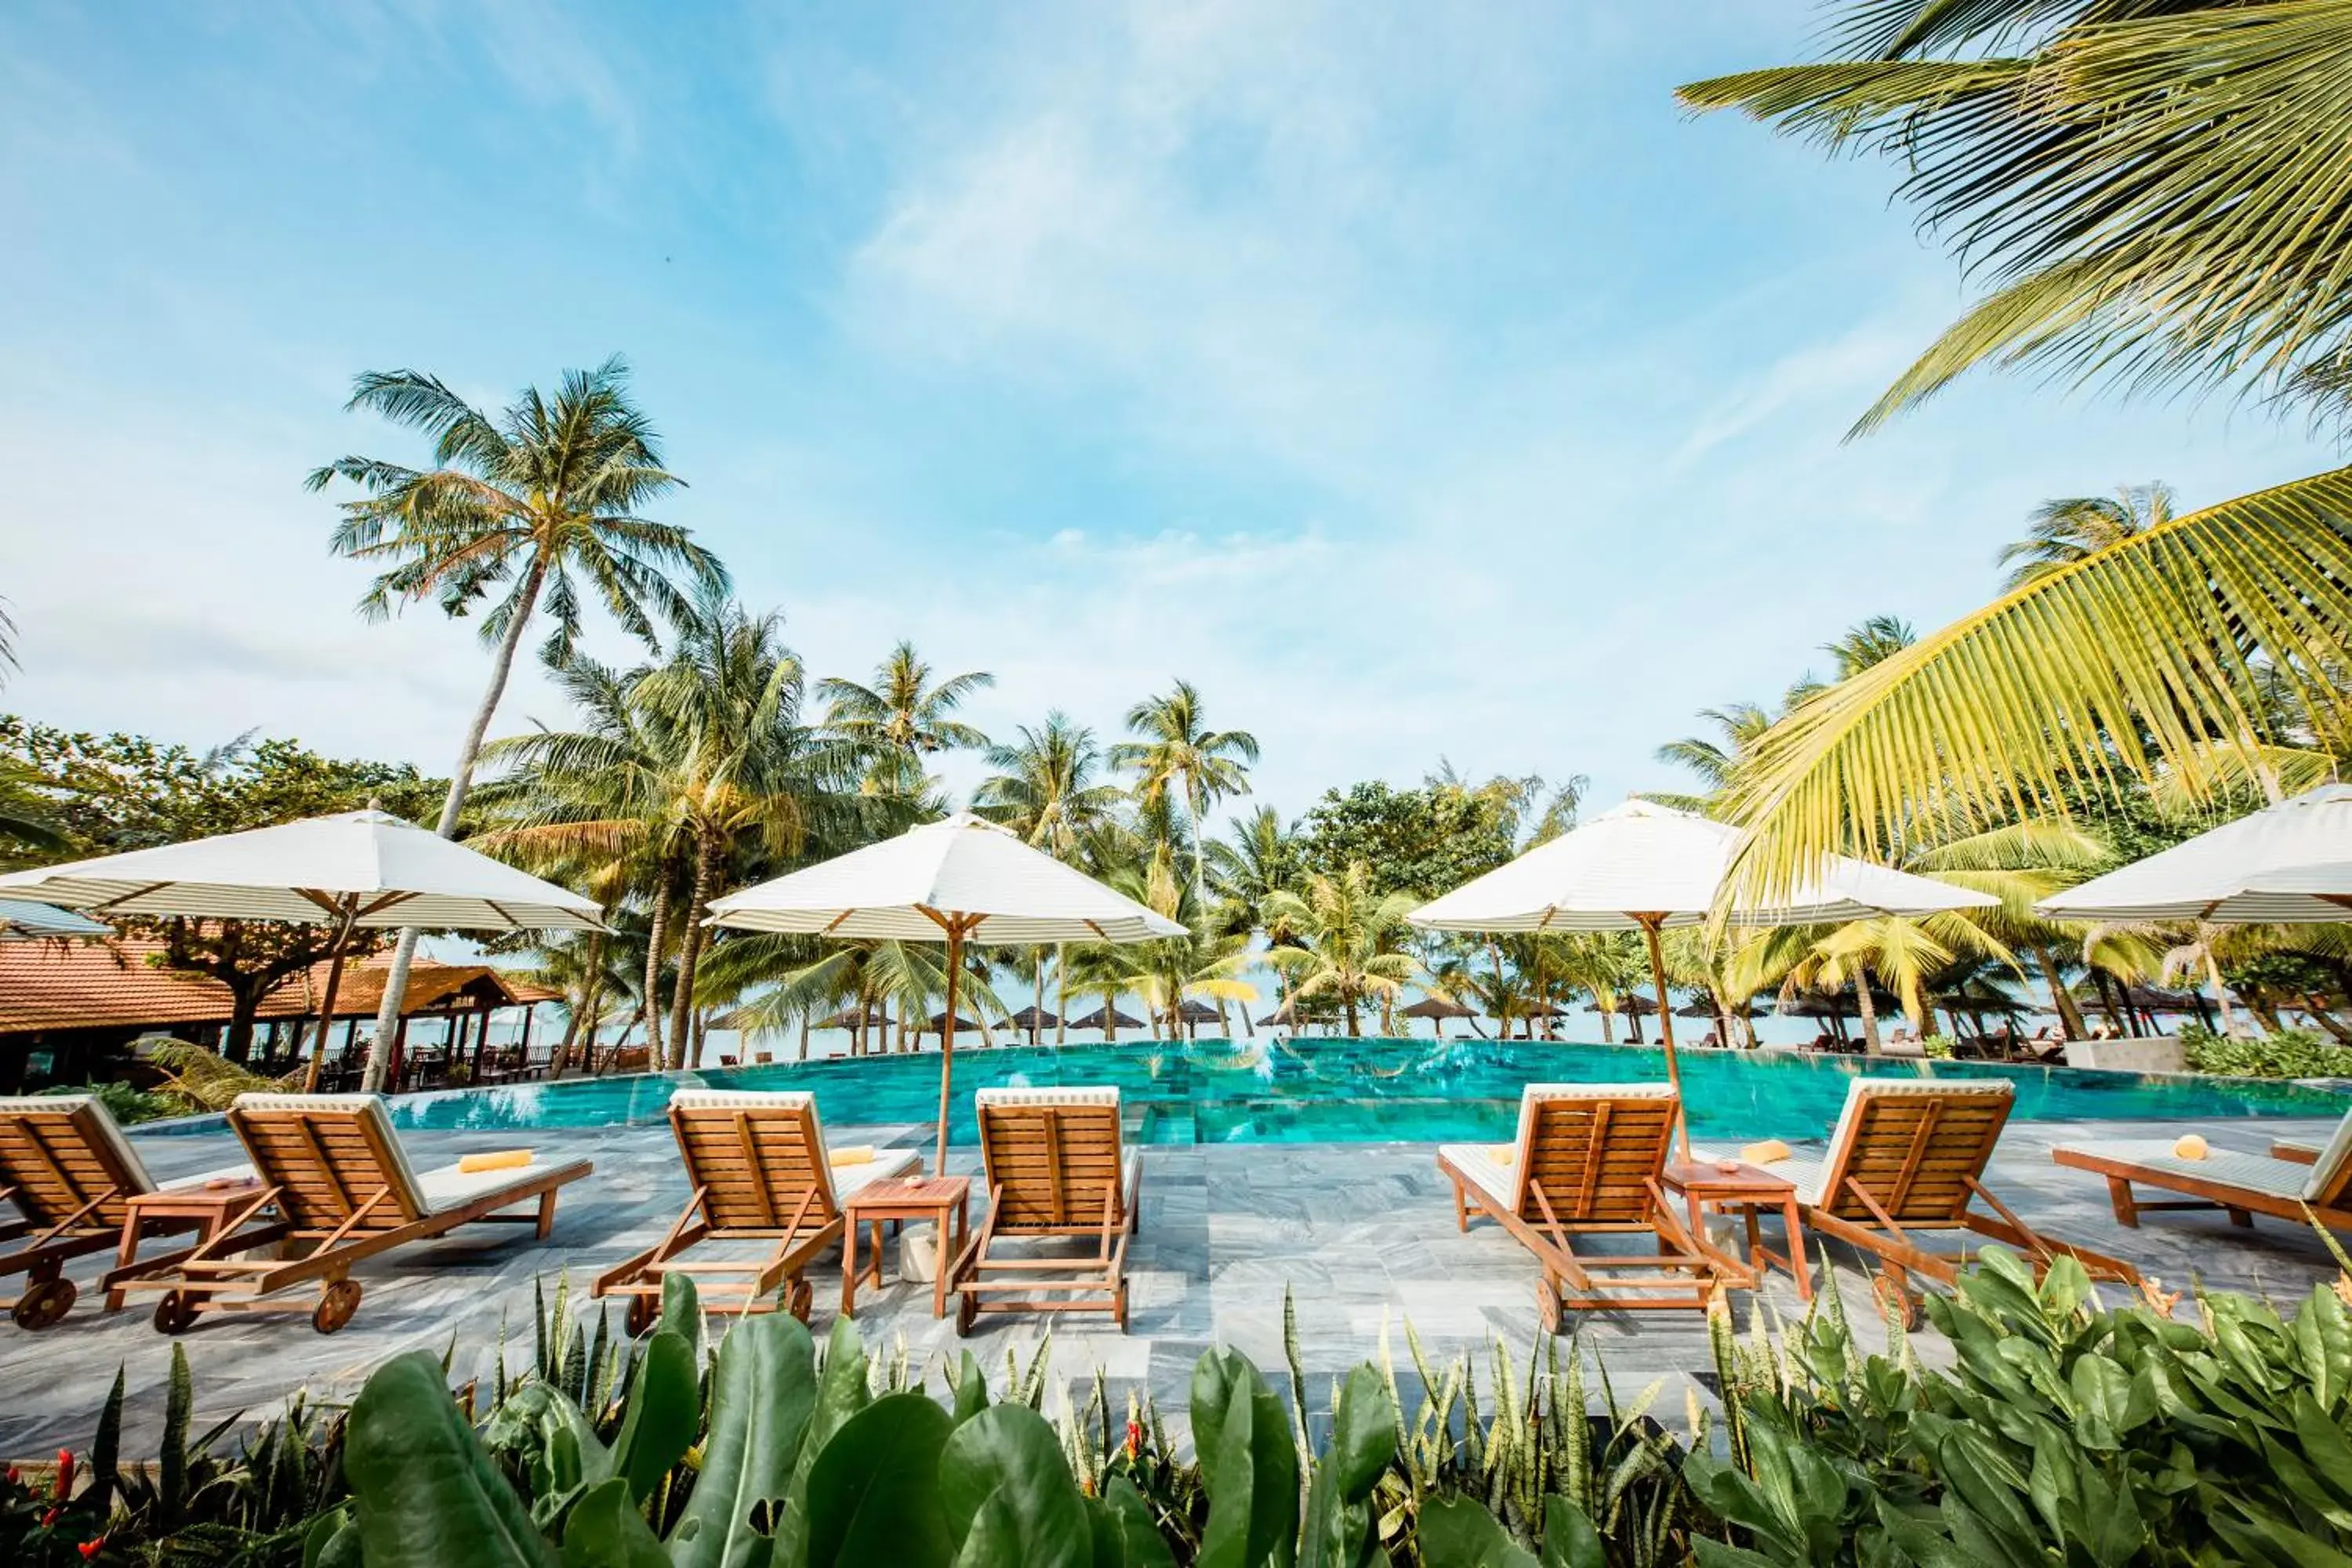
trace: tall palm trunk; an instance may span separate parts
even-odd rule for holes
[[[807,1012],[803,1009],[798,1021],[798,1044],[797,1059],[803,1062],[807,1061],[810,1038],[810,1021]]]
[[[2210,928],[2206,928],[2201,933],[2205,939],[2202,944],[2208,980],[2213,990],[2217,1005],[2220,1011],[2222,1032],[2225,1036],[2235,1033],[2234,1023],[2221,972],[2214,955]]]
[[[698,833],[693,881],[680,941],[679,966],[672,1008],[670,1052],[673,1068],[688,1065],[685,1058],[690,1054],[692,1066],[699,1068],[702,1044],[699,1031],[691,1028],[694,1014],[694,980],[708,931],[701,921],[715,886],[719,842],[714,833]]]
[[[2081,1039],[2087,1037],[2082,1012],[2070,990],[2063,983],[2059,963],[2046,947],[2036,946],[2031,950],[2036,964],[2041,969],[2051,994],[2053,1008],[2060,1019],[2062,1028],[2068,1039]]]
[[[1884,1054],[1879,1032],[1874,1001],[1871,994],[1870,976],[1866,964],[1858,963],[1854,966],[1859,1011],[1864,1037],[1865,1054],[1874,1057]]]
[[[436,832],[446,839],[454,839],[488,729],[509,679],[516,651],[534,611],[544,579],[544,564],[535,558],[519,589],[514,615],[500,639],[490,679],[460,747]],[[392,1043],[400,1019],[406,984],[421,933],[417,927],[403,928],[394,950],[362,1073],[362,1090],[371,1093],[382,1093]]]
[[[656,868],[656,890],[650,918],[642,1002],[649,1062],[665,1060],[658,984],[663,951],[667,936],[669,897],[669,879],[667,864],[657,860]]]
[[[1066,1044],[1069,991],[1066,944],[1057,942],[1055,949],[1055,959],[1057,991],[1055,1043],[1057,1049]]]

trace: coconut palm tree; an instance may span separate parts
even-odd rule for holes
[[[1124,793],[1114,784],[1096,782],[1104,759],[1093,731],[1057,710],[1049,712],[1042,729],[1019,726],[1017,742],[989,747],[986,759],[998,772],[982,780],[973,795],[975,811],[1011,828],[1026,842],[1066,862],[1077,863],[1088,838],[1115,817]],[[1066,949],[1057,943],[1055,966],[1062,987],[1056,1008],[1055,1044],[1066,1043],[1068,989]],[[1042,1005],[1045,984],[1041,963],[1036,975],[1037,1005]]]
[[[1138,797],[1146,810],[1173,811],[1180,803],[1188,818],[1193,842],[1192,879],[1196,892],[1204,888],[1204,868],[1201,845],[1207,813],[1220,799],[1248,793],[1247,766],[1256,762],[1260,752],[1255,738],[1244,731],[1210,731],[1204,727],[1201,694],[1191,683],[1179,679],[1170,693],[1139,702],[1126,716],[1126,726],[1139,740],[1118,742],[1110,749],[1111,763],[1136,773]]]
[[[1918,637],[1909,624],[1895,615],[1879,615],[1866,618],[1822,648],[1833,658],[1836,681],[1847,680],[1916,643]]]
[[[1391,1003],[1420,965],[1402,947],[1412,932],[1405,917],[1421,900],[1403,893],[1377,894],[1366,862],[1351,861],[1338,876],[1310,875],[1303,892],[1276,890],[1265,902],[1269,931],[1296,945],[1277,945],[1267,952],[1266,961],[1291,976],[1290,997],[1300,1002],[1328,996],[1339,1002],[1349,1037],[1360,1036],[1360,1005],[1370,997]]]
[[[616,356],[591,372],[566,372],[552,399],[529,388],[496,419],[473,407],[434,375],[410,370],[365,373],[357,378],[346,409],[370,411],[433,440],[433,468],[419,469],[377,458],[348,457],[314,469],[305,482],[315,492],[341,479],[364,493],[341,504],[342,517],[331,541],[333,552],[383,567],[360,605],[362,616],[380,620],[405,603],[430,599],[453,616],[485,608],[480,631],[495,647],[490,679],[461,742],[436,831],[454,838],[480,752],[522,637],[541,607],[554,622],[554,646],[567,651],[582,627],[584,597],[593,595],[631,634],[654,641],[654,615],[679,612],[688,602],[676,578],[709,590],[723,590],[727,575],[715,556],[692,542],[687,530],[638,516],[644,507],[683,483],[663,468],[653,426],[628,395],[626,363]],[[412,927],[398,939],[364,1072],[364,1088],[378,1091],[419,933]]]
[[[1163,1026],[1171,1040],[1183,1038],[1181,1007],[1188,998],[1248,1005],[1256,1002],[1257,988],[1242,977],[1251,963],[1249,934],[1227,930],[1202,900],[1173,873],[1172,864],[1164,854],[1156,858],[1147,875],[1139,879],[1130,875],[1116,879],[1114,885],[1150,908],[1186,927],[1187,934],[1110,950],[1127,965],[1119,978],[1123,988],[1140,995],[1154,1020],[1155,1032]]]
[[[2161,482],[2119,488],[2112,497],[2074,497],[2046,501],[2032,514],[2028,537],[2004,546],[1998,556],[1998,564],[2012,568],[2001,585],[2004,593],[2024,587],[2063,567],[2089,559],[2170,520],[2174,514],[2174,492]]]
[[[1685,768],[1697,777],[1703,789],[1700,795],[1659,796],[1669,804],[1701,810],[1729,790],[1733,778],[1756,742],[1776,723],[1775,714],[1753,702],[1740,702],[1701,710],[1698,716],[1712,725],[1716,734],[1685,736],[1659,746],[1654,754],[1659,761]]]
[[[1733,107],[1839,150],[1878,150],[1899,162],[1903,192],[1992,286],[1862,417],[1868,430],[1985,363],[2032,367],[2075,384],[2102,381],[2125,392],[2224,387],[2294,407],[2338,412],[2352,293],[2340,287],[2345,209],[2334,172],[2352,162],[2352,125],[2336,89],[2352,18],[2345,6],[2198,3],[2129,7],[2105,0],[1994,0],[1969,5],[1848,0],[1831,29],[1832,59],[1695,82],[1682,95],[1695,108]],[[2045,573],[1808,704],[1762,740],[1727,808],[1752,834],[1738,876],[1768,895],[1794,884],[1821,854],[1897,843],[1929,804],[1988,828],[2083,780],[2175,768],[2196,792],[2217,787],[2211,757],[2269,741],[2263,683],[2283,686],[2324,746],[2352,739],[2352,698],[2339,674],[2352,665],[2352,469],[2338,468],[2148,525]]]
[[[921,791],[929,758],[947,751],[987,748],[987,735],[953,716],[971,694],[993,685],[994,675],[978,671],[961,673],[933,684],[931,666],[919,657],[911,642],[900,641],[877,669],[871,687],[835,677],[820,680],[815,693],[827,703],[824,724],[833,734],[858,747],[869,758],[868,788],[879,794],[911,795]]]
[[[733,853],[749,844],[774,858],[800,855],[830,787],[846,781],[845,752],[801,722],[803,680],[800,661],[781,641],[781,616],[751,615],[718,593],[706,593],[679,616],[674,652],[618,679],[583,677],[582,687],[605,689],[589,730],[542,732],[501,743],[498,758],[513,769],[498,799],[524,817],[495,842],[551,850],[587,845],[648,852],[657,866],[654,919],[661,926],[674,884],[667,868],[684,871],[677,973],[666,1043],[670,1066],[687,1066],[696,1000],[696,971],[708,935],[702,918]],[[662,953],[658,931],[648,958],[649,990]],[[600,705],[618,699],[619,714]]]

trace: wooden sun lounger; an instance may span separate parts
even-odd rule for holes
[[[2267,1156],[2215,1149],[2198,1161],[2182,1158],[2172,1142],[2132,1141],[2060,1146],[2052,1152],[2057,1164],[2105,1176],[2117,1223],[2136,1229],[2144,1213],[2212,1209],[2226,1213],[2233,1226],[2251,1227],[2257,1214],[2307,1226],[2315,1220],[2333,1231],[2352,1233],[2352,1116],[2348,1114],[2324,1145],[2294,1139],[2274,1141]],[[2180,1198],[2148,1201],[2135,1195],[2136,1184],[2183,1194]]]
[[[2073,1258],[2095,1277],[2137,1284],[2140,1276],[2132,1265],[2034,1230],[1989,1190],[1982,1179],[2013,1104],[2014,1086],[2005,1079],[1854,1079],[1823,1159],[1790,1158],[1764,1168],[1794,1181],[1804,1222],[1815,1234],[1843,1241],[1881,1259],[1880,1299],[1915,1315],[1917,1302],[1908,1278],[1915,1273],[1948,1287],[1969,1258],[1969,1251],[1930,1252],[1916,1239],[1918,1233],[1964,1231],[2016,1247],[2041,1274],[2058,1257]]]
[[[1517,1141],[1507,1146],[1454,1144],[1440,1147],[1436,1163],[1453,1184],[1458,1228],[1467,1231],[1472,1208],[1493,1217],[1542,1265],[1537,1290],[1540,1317],[1547,1332],[1560,1332],[1566,1311],[1634,1310],[1705,1310],[1724,1289],[1754,1289],[1757,1277],[1746,1265],[1689,1232],[1664,1196],[1660,1184],[1680,1109],[1677,1094],[1664,1084],[1530,1084],[1523,1092]],[[1575,1237],[1608,1233],[1652,1234],[1656,1241],[1655,1256],[1611,1256],[1576,1250]]]
[[[0,1222],[0,1279],[23,1273],[26,1289],[10,1307],[12,1321],[27,1331],[46,1328],[63,1319],[79,1297],[78,1288],[61,1271],[70,1259],[121,1246],[129,1221],[129,1200],[159,1191],[197,1187],[216,1180],[250,1174],[245,1168],[207,1173],[157,1185],[101,1102],[91,1095],[0,1098],[0,1203],[13,1202],[20,1217]],[[141,1233],[161,1235],[200,1228],[200,1219],[141,1221]]]
[[[1124,1269],[1129,1241],[1138,1226],[1140,1160],[1122,1147],[1119,1092],[1113,1087],[1045,1089],[982,1089],[975,1097],[989,1205],[987,1218],[954,1265],[951,1288],[959,1292],[958,1334],[969,1333],[982,1312],[1108,1312],[1124,1331],[1129,1300]],[[1098,1245],[1091,1258],[1007,1257],[997,1252],[1000,1242],[1059,1237],[1094,1239]]]
[[[299,1286],[316,1285],[321,1293],[311,1320],[320,1333],[333,1333],[350,1321],[362,1295],[348,1271],[365,1258],[477,1222],[533,1223],[541,1239],[550,1235],[559,1189],[592,1173],[585,1161],[465,1173],[456,1165],[414,1173],[376,1095],[257,1094],[240,1095],[226,1118],[251,1156],[260,1184],[250,1203],[216,1236],[189,1248],[120,1267],[104,1279],[109,1291],[159,1292],[154,1325],[166,1334],[184,1331],[205,1312],[275,1309],[270,1298]]]
[[[806,1092],[679,1090],[671,1100],[668,1117],[693,1190],[684,1209],[659,1243],[607,1271],[593,1282],[593,1295],[626,1298],[629,1333],[641,1334],[657,1316],[665,1275],[677,1273],[692,1279],[706,1307],[745,1312],[773,1310],[779,1286],[788,1287],[787,1309],[804,1321],[810,1317],[814,1291],[803,1277],[807,1263],[843,1237],[840,1197],[871,1182],[901,1175],[920,1162],[919,1151],[882,1152],[871,1162],[832,1170],[814,1097]],[[749,1259],[688,1259],[687,1255],[707,1242],[769,1241],[767,1252]]]

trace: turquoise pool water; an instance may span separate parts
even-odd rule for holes
[[[1170,1143],[1504,1140],[1512,1134],[1521,1087],[1531,1081],[1629,1081],[1664,1079],[1664,1055],[1654,1048],[1522,1042],[1371,1040],[1220,1041],[962,1051],[955,1058],[954,1139],[973,1141],[972,1090],[988,1086],[1118,1085],[1142,1142]],[[1872,1073],[1964,1078],[2007,1077],[2019,1086],[2015,1115],[2025,1120],[2163,1119],[2199,1121],[2265,1116],[2337,1117],[2352,1101],[2329,1092],[2276,1082],[2151,1077],[1975,1063],[1872,1062]],[[1681,1061],[1693,1132],[1714,1139],[1824,1137],[1863,1062],[1852,1057],[1686,1051]],[[589,1128],[659,1122],[680,1078],[657,1075],[474,1090],[399,1100],[392,1109],[398,1125],[426,1129]],[[812,1089],[830,1125],[926,1122],[936,1117],[940,1062],[935,1053],[704,1071],[698,1077],[712,1088]]]

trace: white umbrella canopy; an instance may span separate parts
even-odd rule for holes
[[[1698,925],[1714,910],[1741,835],[1727,824],[1649,802],[1633,799],[1412,912],[1408,920],[1424,929],[1526,932],[1621,930]],[[1997,898],[1842,856],[1771,906],[1735,905],[1726,917],[1735,925],[1781,926],[1840,922],[1890,915],[1913,916],[1996,905]]]
[[[2329,783],[2042,900],[2035,912],[2053,920],[2178,921],[2216,923],[2332,923],[2352,921],[2352,785]]]
[[[862,939],[941,941],[950,918],[961,922],[969,940],[1013,946],[1068,941],[1129,942],[1184,934],[1185,927],[1033,847],[1007,829],[968,812],[711,901],[709,923],[743,929]]]
[[[962,813],[710,902],[709,925],[856,940],[946,941],[948,955],[937,1158],[940,1173],[946,1171],[955,1013],[965,941],[1036,946],[1059,942],[1130,942],[1183,935],[1187,928],[1032,847],[1008,830],[971,813]]]
[[[1698,925],[1713,912],[1742,836],[1737,828],[1697,815],[1637,799],[1628,801],[1410,913],[1409,922],[1423,929],[1519,933],[1640,929],[1646,937],[1670,1081],[1679,1089],[1679,1075],[1659,934],[1663,928]],[[1734,904],[1725,917],[1733,924],[1753,927],[1807,925],[1997,906],[1994,897],[1840,856],[1806,880],[1786,900],[1768,906]]]
[[[0,876],[0,892],[103,914],[290,921],[341,921],[348,911],[355,926],[480,930],[596,930],[602,926],[595,902],[379,811],[355,811]]]
[[[351,933],[355,927],[425,927],[472,930],[602,930],[599,907],[593,901],[380,811],[361,810],[0,876],[0,892],[109,915],[330,923],[336,928],[309,1078],[316,1084]]]

